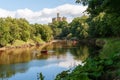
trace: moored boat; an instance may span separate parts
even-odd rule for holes
[[[41,53],[48,53],[48,51],[46,50],[42,50]]]

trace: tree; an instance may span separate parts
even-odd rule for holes
[[[24,41],[28,41],[26,40],[30,39],[30,31],[31,27],[28,21],[24,19],[20,18],[21,19],[17,20],[17,23],[20,29],[19,28],[20,39]]]
[[[89,32],[91,33],[89,33],[91,37],[120,37],[120,22],[119,24],[120,18],[120,5],[119,7],[120,0],[114,0],[116,1],[110,0],[76,0],[77,3],[82,3],[84,5],[88,5],[88,7],[86,11],[90,14],[88,24],[89,22],[89,28],[90,26]]]
[[[52,29],[54,38],[58,37],[62,32],[62,30],[59,25],[59,22],[57,21],[55,21],[49,25],[51,28]],[[58,26],[59,26],[59,27],[58,28]]]
[[[45,41],[50,41],[53,37],[53,32],[51,28],[52,27],[50,27],[47,25],[36,24],[32,26],[35,28],[35,36],[41,36],[38,38],[40,38]]]
[[[51,28],[52,27],[46,26],[48,25],[34,24],[28,24],[30,23],[26,20],[21,18],[20,19],[10,18],[12,17],[8,17],[6,18],[0,18],[0,47],[6,46],[7,44],[11,44],[11,45],[17,40],[21,40],[26,42],[27,41],[31,39],[35,42],[40,42],[38,43],[45,41],[50,41],[53,37],[53,32]]]
[[[9,31],[10,31],[9,25],[8,27],[4,18],[0,18],[0,47],[5,46],[8,42],[9,44],[9,42],[11,38]]]
[[[53,35],[52,29],[47,25],[43,25],[40,27],[40,31],[41,37],[44,41],[49,41],[53,38],[52,33]]]
[[[67,21],[60,21],[59,24],[58,28],[61,28],[61,35],[60,33],[59,37],[63,38],[61,37],[66,37],[69,33],[69,26]]]
[[[70,30],[71,32],[73,37],[81,38],[85,38],[88,37],[88,24],[86,23],[87,17],[88,16],[81,16],[83,17],[78,17],[73,19],[73,20],[70,24],[71,28],[70,26]]]

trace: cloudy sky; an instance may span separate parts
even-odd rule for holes
[[[37,23],[46,24],[52,21],[51,19],[54,17],[56,17],[56,13],[60,12],[60,16],[64,16],[68,18],[68,22],[70,22],[74,17],[78,17],[82,15],[83,15],[83,13],[86,9],[88,7],[84,6],[80,5],[81,4],[77,4],[76,5],[75,0],[1,0],[0,3],[0,17],[6,17],[10,16],[8,17],[19,18],[23,18],[27,19],[30,23]]]

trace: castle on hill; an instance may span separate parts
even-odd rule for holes
[[[58,16],[61,14],[57,13],[57,17],[53,18],[52,17],[52,22],[57,21],[67,21],[67,18],[63,16],[63,17]]]

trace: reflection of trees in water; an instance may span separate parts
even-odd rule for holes
[[[35,57],[40,60],[41,59],[42,60],[43,59],[47,59],[52,55],[46,54],[41,54]]]
[[[0,78],[1,78],[4,80],[7,78],[8,78],[16,74],[16,71],[13,71],[11,67],[0,66]],[[2,79],[0,79],[0,80],[1,80]]]
[[[0,57],[0,64],[11,64],[18,63],[27,62],[31,60],[31,55],[29,51],[30,50],[11,50],[11,51],[3,53]]]
[[[80,60],[84,61],[88,56],[90,57],[97,56],[99,53],[100,48],[94,45],[87,45],[83,44],[80,44],[76,45],[76,47],[71,47],[70,50],[71,53],[74,57],[74,59]]]
[[[4,65],[0,65],[0,80],[2,78],[4,80],[7,78],[8,78],[16,74],[17,73],[23,73],[27,71],[29,67],[28,64],[29,63],[23,63],[19,64],[10,64]]]
[[[49,55],[41,55],[40,57],[42,58],[42,56],[45,58],[46,57],[47,58],[53,56],[57,56],[58,59],[62,57],[65,57],[67,50],[67,45],[66,41],[59,41],[61,42],[56,42],[52,44],[46,46],[41,49],[44,50],[48,50],[48,51],[52,50],[53,52],[51,55],[47,54]]]
[[[54,45],[53,49],[55,52],[56,57],[57,55],[57,59],[66,57],[66,53],[68,49],[67,50],[68,46],[66,41],[61,42],[52,44]]]
[[[71,47],[70,50],[71,54],[75,57],[73,58],[77,60],[82,60],[83,61],[87,58],[89,54],[88,47],[85,45],[81,45],[78,47]]]
[[[0,72],[0,80],[7,80],[7,78],[8,78],[15,74],[16,73],[12,72],[9,71],[4,73]]]
[[[29,51],[30,50],[22,49],[24,50],[19,49],[13,50],[15,49],[6,51],[0,55],[0,79],[6,80],[8,78],[14,75],[19,72],[21,73],[26,71],[28,68],[28,63],[24,63],[30,61],[31,59],[31,55]],[[20,64],[15,64],[18,63]]]
[[[25,72],[29,68],[31,67],[28,62],[29,61],[31,61],[33,59],[39,59],[43,60],[44,58],[44,60],[49,58],[52,57],[50,58],[54,57],[58,59],[61,59],[66,57],[67,56],[66,54],[69,50],[70,52],[74,57],[74,59],[79,60],[77,59],[81,60],[85,60],[88,56],[89,50],[88,52],[88,47],[84,45],[79,46],[75,45],[73,46],[71,42],[67,42],[65,41],[63,42],[55,43],[45,46],[41,48],[37,48],[30,50],[11,50],[7,52],[3,53],[5,54],[0,54],[0,76],[1,78],[0,79],[4,77],[10,77],[14,75],[19,72],[20,73]],[[49,50],[47,51],[52,50],[55,52],[48,54],[50,53],[46,54],[41,54],[38,56],[34,55],[36,56],[34,58],[33,55],[34,57],[33,50],[37,50],[39,55],[40,51],[41,50],[45,50],[43,49]],[[37,62],[35,65],[34,64],[30,63],[33,65],[36,66]],[[2,64],[7,64],[5,65],[1,65]],[[18,64],[15,63],[20,63]],[[42,66],[42,63],[41,64]]]
[[[88,46],[84,45],[76,44],[74,46],[72,41],[59,41],[61,42],[54,43],[50,45],[45,46],[43,49],[49,50],[53,50],[55,52],[53,53],[56,57],[57,55],[58,60],[60,57],[65,57],[66,55],[66,53],[69,49],[70,51],[70,52],[74,57],[74,59],[78,60],[82,60],[82,61],[86,59],[88,57],[89,53]],[[49,57],[48,55],[47,57]]]

